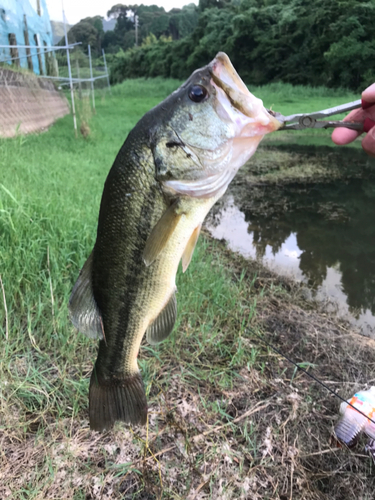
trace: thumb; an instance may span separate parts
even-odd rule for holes
[[[375,103],[375,83],[374,83],[371,85],[366,89],[362,92],[362,98],[366,101],[367,101],[371,103]]]
[[[353,130],[341,127],[335,129],[334,130],[332,134],[332,140],[335,144],[340,145],[344,145],[349,143],[353,141],[357,138],[360,133],[360,132]]]

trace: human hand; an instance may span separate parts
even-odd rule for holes
[[[363,122],[367,118],[375,121],[375,82],[362,92],[362,99],[368,103],[373,103],[374,105],[364,110],[365,109],[360,108],[352,111],[345,117],[343,121],[348,121]],[[332,139],[335,144],[340,145],[345,145],[355,140],[361,133],[361,132],[340,127],[335,129],[332,134]],[[362,141],[362,147],[368,155],[375,157],[375,126],[371,128]]]

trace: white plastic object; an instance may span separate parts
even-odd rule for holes
[[[342,417],[335,427],[335,433],[338,440],[350,448],[357,443],[361,431],[371,438],[375,440],[375,424],[371,422],[370,418],[375,421],[375,388],[374,386],[369,389],[356,393],[348,402],[356,408],[358,408],[364,415],[358,412],[346,402],[341,403],[340,408],[340,413]]]

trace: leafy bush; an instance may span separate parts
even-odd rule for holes
[[[226,52],[245,81],[260,85],[275,81],[281,81],[296,84],[324,85],[332,87],[347,87],[358,91],[375,80],[375,40],[372,33],[375,22],[375,3],[361,0],[315,0],[244,0],[240,2],[233,0],[229,3],[218,3],[221,7],[200,9],[197,27],[190,34],[179,40],[168,43],[158,40],[145,46],[118,53],[112,60],[112,82],[117,83],[126,78],[160,76],[184,79],[195,69],[208,63],[219,50]]]

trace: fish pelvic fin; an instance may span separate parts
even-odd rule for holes
[[[144,249],[143,256],[144,261],[147,266],[151,265],[163,250],[174,232],[181,218],[182,213],[178,213],[179,204],[179,200],[176,200],[165,212],[152,230],[148,238]]]
[[[177,314],[177,304],[175,292],[174,292],[166,305],[162,310],[157,317],[149,326],[146,331],[146,338],[149,344],[154,345],[164,340],[169,336],[173,329],[176,320]]]
[[[121,421],[131,424],[138,424],[145,425],[147,420],[147,401],[142,379],[139,372],[125,377],[121,379],[104,379],[99,376],[95,367],[90,378],[89,401],[89,412],[90,426],[91,430],[100,431],[111,429],[116,421]]]
[[[192,234],[190,238],[182,256],[182,269],[184,273],[187,269],[191,261],[195,247],[197,243],[200,233],[202,224],[199,224],[195,229]]]
[[[94,297],[92,286],[92,270],[93,252],[91,254],[84,265],[74,286],[69,301],[69,312],[70,318],[74,326],[82,333],[91,338],[100,339],[105,339],[103,323],[101,314]]]

